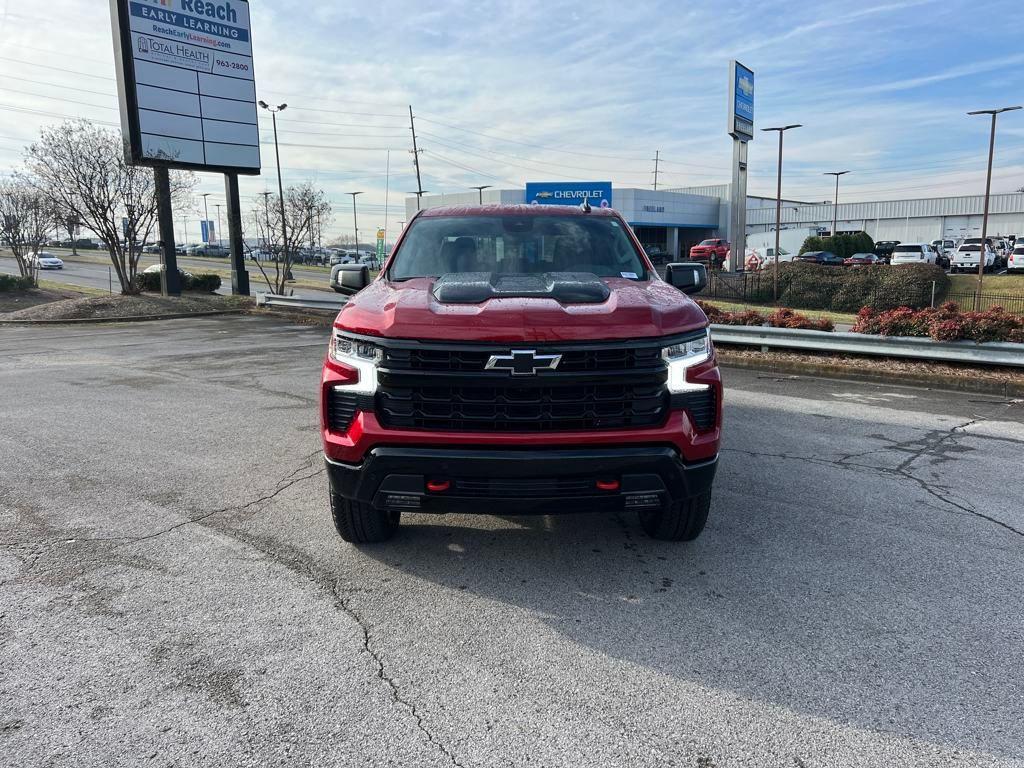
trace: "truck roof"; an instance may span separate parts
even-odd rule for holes
[[[491,216],[496,215],[533,215],[582,217],[605,216],[609,217],[618,215],[614,209],[592,206],[590,212],[585,212],[579,206],[571,205],[498,204],[486,204],[488,205],[457,206],[445,206],[426,209],[420,212],[419,216],[428,218],[437,217]]]

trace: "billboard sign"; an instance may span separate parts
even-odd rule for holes
[[[127,162],[132,164],[247,174],[260,173],[260,151],[248,0],[110,0],[122,128]]]
[[[728,133],[736,139],[742,141],[749,141],[753,139],[754,121],[754,72],[733,59],[729,64],[729,82]]]
[[[208,220],[200,221],[201,227],[201,236],[202,242],[208,244],[213,242],[216,236],[215,231],[215,225],[214,221]]]
[[[611,207],[612,201],[612,184],[609,180],[604,182],[527,182],[526,187],[526,203],[537,205],[581,205],[585,200],[595,207]]]
[[[378,261],[382,263],[385,255],[385,230],[381,229],[377,229],[376,248],[376,254]]]

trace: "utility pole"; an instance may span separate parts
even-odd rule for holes
[[[264,198],[265,218],[265,225],[264,242],[263,246],[264,250],[270,250],[270,232],[269,209],[269,204],[268,199],[273,193],[269,191],[258,193]]]
[[[386,155],[386,176],[385,199],[384,226],[385,236],[385,240],[387,239],[388,221],[389,190],[390,182],[390,150],[387,150]]]
[[[654,191],[657,191],[658,187],[659,161],[660,161],[660,150],[656,150],[656,155],[654,159],[654,180],[653,187]]]
[[[803,126],[800,124],[792,124],[784,126],[760,129],[764,131],[777,131],[779,139],[778,154],[777,179],[776,231],[775,238],[773,281],[773,293],[774,301],[778,302],[778,276],[781,218],[782,196],[781,190],[783,150],[783,134],[787,130]]]
[[[354,235],[355,241],[355,250],[357,261],[359,257],[359,248],[358,227],[357,220],[356,197],[363,192],[359,191],[356,192],[351,192],[345,193],[352,196],[353,208]]]
[[[974,308],[977,312],[980,308],[981,296],[985,265],[985,259],[987,244],[987,230],[990,201],[990,195],[997,115],[1003,112],[1023,109],[1020,105],[996,109],[972,111],[966,114],[971,115],[987,114],[991,116],[991,125],[986,184],[984,200],[984,207],[979,256],[978,279],[978,286],[976,294]]]
[[[412,136],[414,163],[416,172],[417,184],[417,192],[418,196],[422,196],[423,192],[421,178],[419,158],[419,154],[421,150],[418,150],[412,106],[409,106],[410,125]]]
[[[845,170],[840,172],[826,172],[822,175],[831,175],[835,176],[835,195],[833,209],[833,217],[832,236],[833,238],[837,236],[837,216],[838,202],[839,180],[840,176],[845,175],[851,171]]]

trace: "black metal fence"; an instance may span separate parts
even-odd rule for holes
[[[929,282],[866,287],[848,279],[844,271],[838,269],[834,275],[818,273],[805,279],[779,274],[778,301],[774,300],[773,274],[769,271],[759,272],[729,273],[716,271],[709,273],[709,285],[700,293],[699,298],[746,304],[778,305],[798,309],[812,309],[854,313],[864,306],[882,310],[905,306],[915,308],[933,307],[946,301],[954,301],[967,311],[975,309],[976,292],[948,292],[943,294],[942,287]],[[999,305],[1013,314],[1024,315],[1024,290],[1021,295],[1006,295],[983,293],[978,297],[980,310]]]
[[[976,299],[978,303],[978,309],[983,310],[997,306],[1001,307],[1011,314],[1024,315],[1024,295],[1009,295],[969,292],[961,292],[949,291],[942,300],[956,302],[963,310],[974,310]]]

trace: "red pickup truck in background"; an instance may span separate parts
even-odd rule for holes
[[[719,269],[726,260],[730,247],[729,241],[719,238],[706,239],[691,248],[689,255],[691,260],[696,261],[707,262],[709,266]]]

